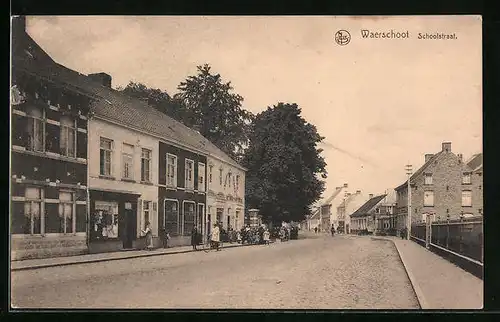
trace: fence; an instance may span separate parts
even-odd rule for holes
[[[452,220],[431,222],[431,224],[425,223],[418,223],[412,226],[411,235],[413,239],[423,244],[444,257],[450,258],[454,257],[456,259],[481,268],[483,267],[483,216]]]

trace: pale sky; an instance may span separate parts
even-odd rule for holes
[[[336,187],[348,182],[350,190],[376,194],[400,185],[406,178],[404,167],[408,162],[416,169],[423,164],[424,154],[439,152],[443,141],[452,141],[452,152],[463,154],[465,158],[482,151],[482,45],[481,18],[477,16],[415,17],[337,17],[315,16],[249,17],[245,16],[203,17],[160,16],[150,17],[91,16],[53,17],[28,17],[28,32],[57,62],[85,74],[104,71],[113,77],[113,87],[124,86],[131,80],[165,90],[170,94],[177,92],[177,85],[189,75],[195,74],[197,65],[207,63],[227,81],[231,81],[235,91],[244,97],[243,108],[257,113],[281,101],[299,104],[305,119],[316,126],[328,144],[323,153],[327,163],[328,176],[325,194],[330,194]],[[409,39],[362,39],[360,30],[409,32]],[[440,40],[417,40],[418,32],[455,34],[458,39]],[[341,47],[335,41],[335,33],[340,29],[348,30],[351,36],[350,44]]]

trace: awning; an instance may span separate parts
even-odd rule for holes
[[[110,189],[102,188],[91,188],[90,186],[89,191],[91,192],[95,191],[96,192],[102,192],[115,193],[124,194],[141,196],[143,194],[139,192],[138,192],[123,190]]]

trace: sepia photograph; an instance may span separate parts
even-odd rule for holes
[[[482,19],[481,15],[361,16],[41,16],[11,16],[9,224],[10,248],[10,310],[47,309],[292,310],[442,310],[483,308],[483,156]]]

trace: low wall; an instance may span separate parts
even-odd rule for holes
[[[16,260],[44,258],[68,256],[84,254],[88,252],[86,241],[86,236],[25,236],[20,238],[13,237],[11,240],[11,260]]]

